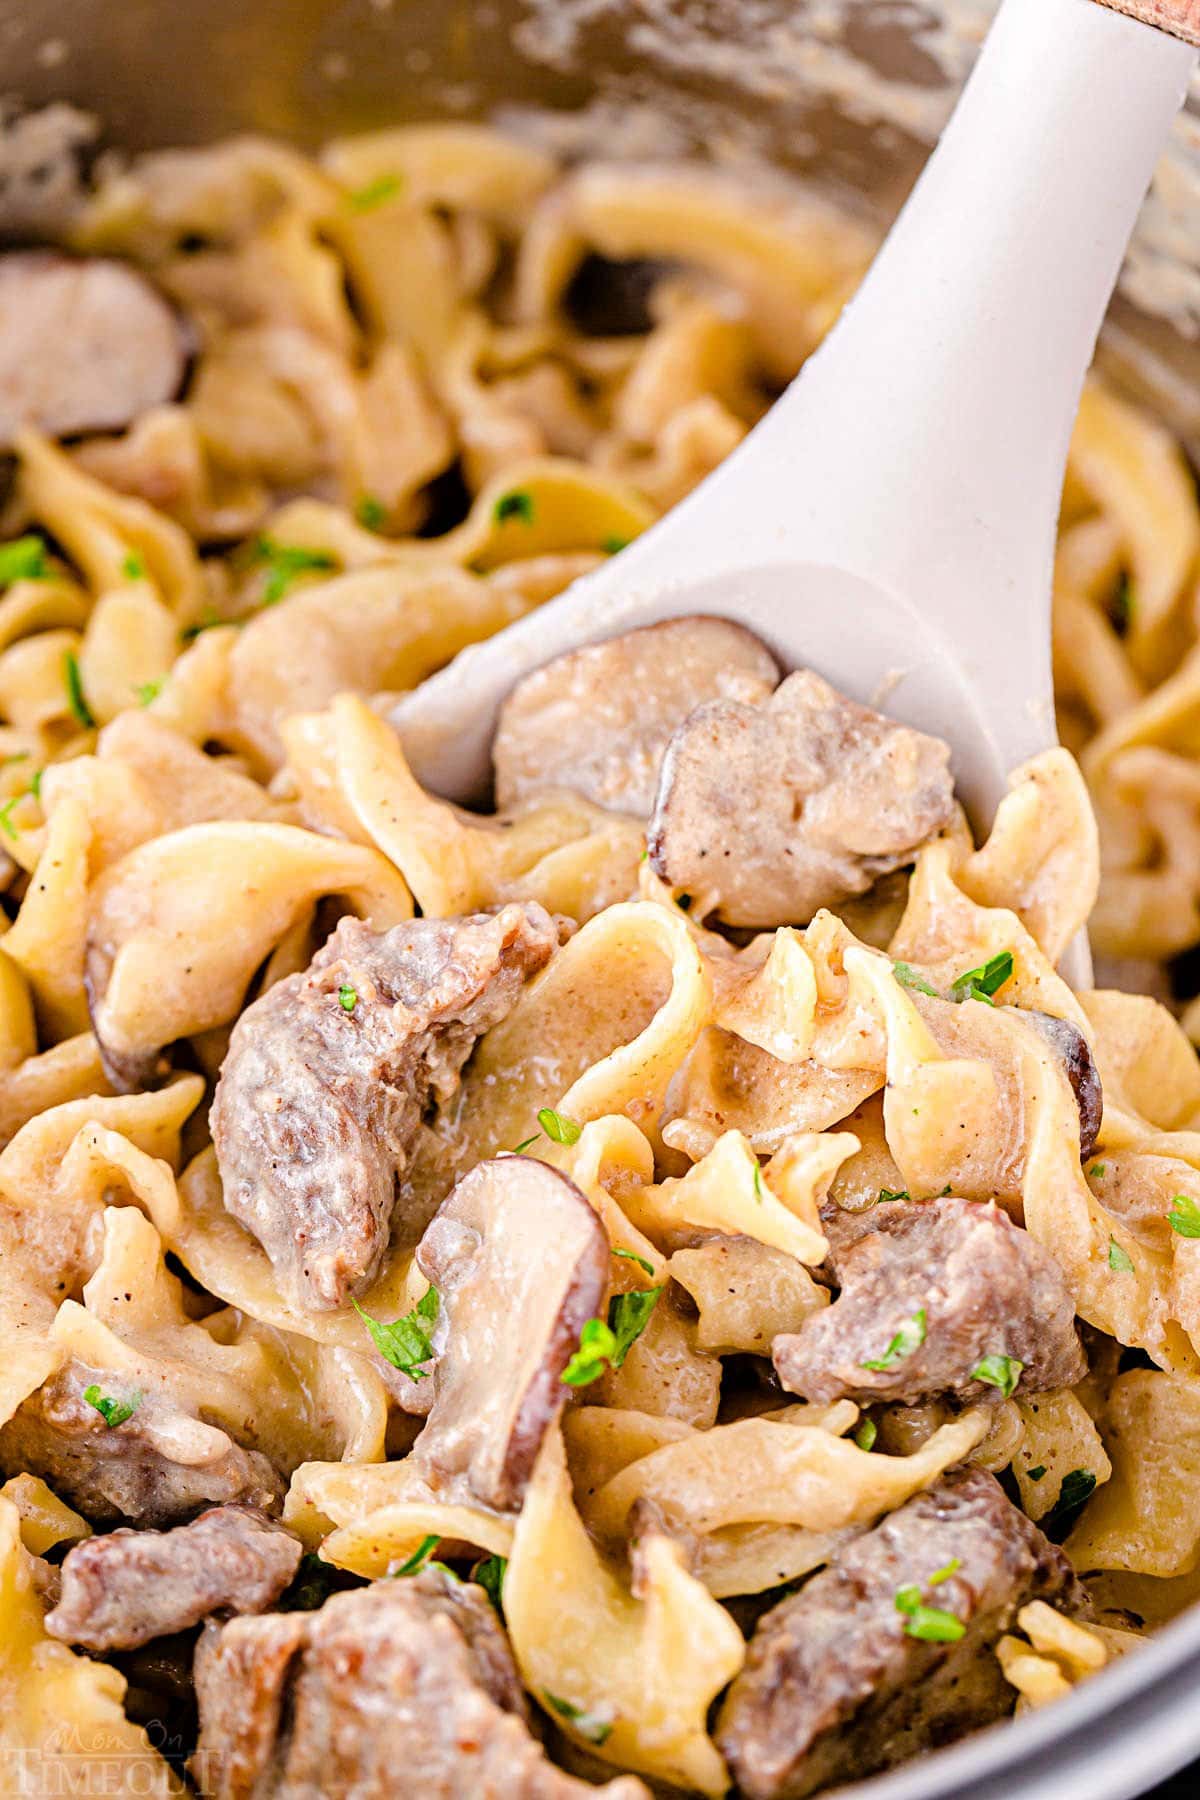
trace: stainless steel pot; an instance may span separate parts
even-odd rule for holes
[[[966,71],[997,0],[252,0],[0,0],[0,91],[25,107],[67,100],[99,116],[105,143],[132,148],[198,142],[251,128],[313,144],[334,133],[432,117],[512,117],[573,154],[714,154],[729,162],[764,163],[812,181],[858,212],[885,221],[901,203]],[[1130,1800],[1200,1755],[1200,1606],[1141,1651],[1092,1680],[1066,1701],[844,1793],[908,1800]],[[1200,116],[1183,120],[1164,178],[1148,209],[1124,289],[1114,304],[1102,353],[1110,376],[1154,403],[1200,458]]]

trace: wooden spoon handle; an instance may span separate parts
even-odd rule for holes
[[[1151,26],[1182,39],[1193,45],[1200,46],[1200,0],[1099,0],[1100,3]]]

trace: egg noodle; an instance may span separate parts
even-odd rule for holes
[[[732,1782],[709,1712],[747,1657],[738,1606],[819,1570],[835,1550],[964,1462],[998,1473],[1034,1521],[1078,1514],[1066,1546],[1093,1599],[1088,1620],[1033,1601],[995,1648],[1015,1707],[1048,1702],[1190,1601],[1200,1579],[1200,1115],[1200,999],[1176,1017],[1146,991],[1070,992],[1055,963],[1087,920],[1107,979],[1168,997],[1167,965],[1200,943],[1200,508],[1183,454],[1159,424],[1092,381],[1072,447],[1057,564],[1053,649],[1064,745],[1015,772],[988,839],[976,849],[962,819],[918,851],[913,869],[842,910],[733,942],[686,909],[645,860],[643,823],[562,791],[519,803],[499,828],[420,789],[388,717],[396,696],[620,550],[730,452],[830,327],[873,252],[863,230],[812,203],[691,167],[558,166],[521,142],[458,124],[391,130],[331,143],[316,159],[252,138],[105,168],[66,228],[67,249],[130,259],[192,322],[197,350],[184,398],[146,411],[124,432],[60,442],[22,430],[0,548],[0,704],[0,1322],[0,1750],[75,1758],[114,1753],[121,1792],[172,1791],[181,1779],[124,1705],[126,1675],[47,1636],[39,1564],[92,1530],[39,1463],[22,1420],[76,1366],[110,1396],[150,1396],[172,1419],[159,1453],[194,1472],[254,1453],[286,1488],[283,1518],[329,1565],[374,1580],[437,1540],[451,1558],[503,1558],[501,1602],[518,1669],[562,1763],[720,1796]],[[340,912],[390,926],[484,911],[535,901],[578,926],[466,1063],[459,1098],[427,1131],[412,1177],[432,1208],[476,1163],[526,1142],[588,1197],[611,1244],[610,1296],[661,1290],[633,1340],[547,1429],[518,1509],[439,1500],[409,1449],[416,1434],[356,1307],[306,1310],[224,1203],[206,1112],[233,1026],[248,1001],[309,964]],[[722,1402],[722,1378],[829,1306],[823,1205],[860,1211],[881,1193],[994,1200],[1058,1261],[1084,1327],[1091,1372],[1074,1389],[872,1410],[772,1396]],[[1105,1092],[1099,1145],[1081,1167],[1076,1094],[1026,1008],[1070,1022],[1090,1046]],[[394,1242],[358,1304],[377,1322],[410,1315],[428,1287],[408,1243]],[[633,329],[587,318],[585,278],[615,265],[646,271],[649,316]],[[1010,956],[1001,1005],[943,1000],[964,972]],[[142,1066],[169,1046],[166,1078],[112,1091],[117,1058]]]

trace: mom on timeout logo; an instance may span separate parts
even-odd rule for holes
[[[48,1732],[37,1745],[21,1746],[6,1742],[0,1749],[0,1796],[7,1800],[28,1796],[32,1800],[87,1800],[103,1796],[140,1797],[179,1796],[187,1793],[183,1782],[159,1752],[150,1733],[145,1751],[131,1751],[127,1740],[94,1728],[85,1735],[74,1725],[65,1721]]]

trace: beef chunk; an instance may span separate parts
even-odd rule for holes
[[[251,1507],[227,1506],[207,1510],[191,1523],[166,1532],[119,1530],[83,1541],[68,1553],[62,1566],[61,1598],[46,1620],[46,1630],[59,1640],[95,1651],[131,1649],[195,1625],[213,1612],[257,1613],[273,1605],[294,1577],[301,1557],[301,1544],[288,1530]]]
[[[594,1207],[566,1175],[537,1159],[509,1155],[482,1162],[458,1183],[426,1231],[416,1254],[419,1265],[439,1293],[447,1344],[436,1364],[433,1407],[410,1461],[443,1501],[456,1497],[507,1512],[519,1506],[547,1428],[559,1416],[569,1393],[561,1378],[587,1320],[602,1313],[610,1272],[609,1242]]]
[[[716,1739],[746,1800],[798,1800],[814,1791],[869,1775],[1007,1714],[1016,1698],[987,1651],[1030,1599],[1079,1601],[1069,1562],[1009,1500],[994,1478],[981,1471],[966,1471],[917,1496],[838,1552],[830,1566],[764,1616],[751,1640],[745,1665],[728,1692],[720,1717]],[[922,1604],[952,1615],[967,1629],[957,1642],[937,1642],[910,1634],[921,1622],[896,1606],[897,1592],[916,1587]]]
[[[27,1470],[40,1476],[93,1523],[165,1526],[184,1520],[204,1506],[240,1503],[276,1511],[282,1502],[283,1483],[265,1456],[234,1443],[224,1432],[188,1417],[163,1398],[144,1397],[128,1420],[111,1428],[83,1396],[89,1385],[104,1387],[106,1377],[71,1361],[25,1402],[0,1432],[0,1465],[7,1474]]]
[[[171,399],[182,386],[189,344],[180,318],[142,275],[118,261],[98,258],[76,260],[50,251],[17,251],[0,256],[0,448],[8,448],[19,425],[32,424],[55,437],[123,427],[147,409]]]
[[[667,748],[648,838],[651,863],[665,882],[694,896],[696,915],[714,914],[731,926],[760,927],[807,923],[819,909],[865,892],[877,878],[910,862],[918,848],[950,823],[954,808],[948,746],[846,699],[810,670],[793,673],[761,706],[716,699],[697,708],[675,733]]]
[[[282,1284],[297,1303],[318,1309],[338,1308],[376,1274],[388,1242],[397,1189],[427,1105],[449,1099],[477,1038],[511,1010],[526,978],[544,965],[559,942],[557,928],[542,906],[513,904],[492,915],[410,921],[379,935],[357,920],[345,919],[305,972],[278,982],[247,1010],[234,1028],[210,1117],[227,1208],[263,1244]],[[425,1216],[400,1222],[414,1243],[427,1221]]]
[[[882,1401],[910,1403],[935,1394],[954,1392],[972,1400],[997,1397],[1001,1386],[976,1379],[973,1372],[989,1358],[1018,1359],[1020,1393],[1070,1386],[1086,1374],[1086,1362],[1075,1327],[1074,1302],[1055,1257],[997,1207],[950,1196],[924,1202],[885,1202],[865,1214],[850,1215],[851,1225],[830,1237],[841,1294],[832,1306],[808,1320],[797,1334],[776,1337],[772,1359],[785,1388],[822,1405],[845,1397],[866,1404]]]
[[[431,1571],[414,1580],[386,1581],[329,1599],[320,1611],[239,1619],[207,1629],[197,1652],[195,1675],[202,1733],[191,1769],[202,1792],[216,1800],[244,1800],[268,1794],[275,1800],[390,1800],[400,1792],[430,1800],[478,1800],[489,1794],[512,1800],[580,1800],[598,1793],[610,1800],[649,1800],[642,1782],[624,1777],[596,1790],[552,1766],[513,1703],[518,1684],[509,1649],[498,1624],[484,1621],[485,1599],[448,1598],[447,1578]],[[474,1614],[468,1631],[461,1624],[468,1606]]]
[[[764,644],[744,628],[724,619],[692,616],[662,622],[566,653],[522,680],[503,704],[493,750],[497,803],[502,808],[553,788],[567,788],[610,810],[645,818],[653,808],[663,754],[674,729],[703,701],[754,702],[765,699],[778,683],[781,670]]]

